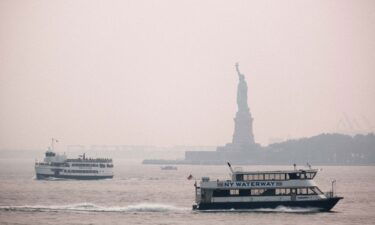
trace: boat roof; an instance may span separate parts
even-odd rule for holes
[[[305,172],[316,172],[319,170],[317,169],[301,169],[297,170],[283,170],[267,171],[244,171],[236,170],[232,173],[237,174],[257,174],[261,173],[263,174],[280,173],[288,173]]]
[[[66,162],[84,162],[88,163],[93,162],[112,162],[112,159],[106,158],[98,158],[94,159],[88,158],[85,159],[79,158],[75,159],[67,159]]]

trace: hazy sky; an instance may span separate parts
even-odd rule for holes
[[[139,1],[75,1],[32,1],[0,0],[0,148],[43,148],[48,145],[50,137],[58,138],[63,145],[78,144],[142,144],[163,146],[178,145],[222,145],[231,141],[234,127],[233,119],[236,111],[236,87],[238,82],[234,64],[238,61],[248,83],[248,101],[254,120],[254,132],[256,141],[266,146],[271,138],[293,138],[316,135],[323,132],[341,132],[375,131],[375,1],[354,0],[234,1],[171,0]]]

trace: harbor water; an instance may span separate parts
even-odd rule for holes
[[[0,224],[213,224],[268,224],[351,224],[375,224],[375,166],[315,166],[321,169],[315,179],[319,187],[324,191],[331,191],[331,181],[335,179],[337,183],[336,188],[337,194],[344,197],[330,212],[317,212],[312,209],[295,209],[280,207],[274,210],[263,209],[248,211],[217,211],[199,212],[191,210],[194,199],[194,182],[204,176],[208,176],[212,179],[229,179],[229,171],[227,166],[179,165],[177,170],[162,170],[156,165],[143,165],[138,161],[114,159],[114,179],[100,180],[66,180],[62,179],[40,180],[35,179],[33,160],[25,159],[0,159],[0,220]],[[292,166],[244,166],[243,170],[269,170],[292,169]],[[186,179],[192,173],[193,179]]]

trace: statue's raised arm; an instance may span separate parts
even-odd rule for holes
[[[236,69],[237,72],[240,80],[243,80],[244,79],[244,75],[242,74],[241,73],[239,69],[239,65],[238,61],[235,65]]]

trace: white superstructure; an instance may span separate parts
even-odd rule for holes
[[[87,158],[83,153],[79,158],[73,159],[68,159],[65,154],[59,154],[54,152],[53,147],[54,139],[52,139],[52,144],[45,154],[45,159],[41,162],[35,162],[36,178],[41,179],[51,177],[59,178],[76,179],[98,179],[113,178],[113,163],[112,159],[106,158]]]

